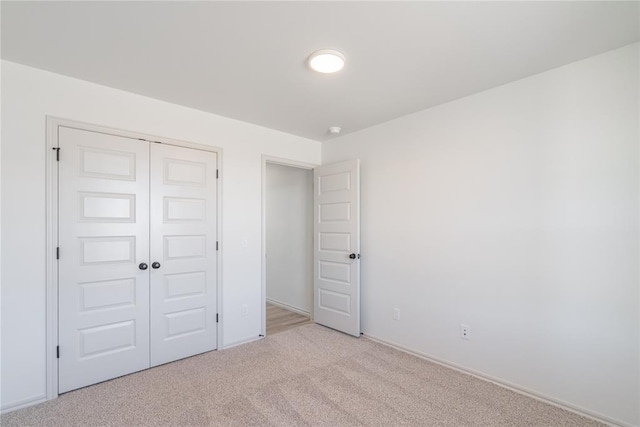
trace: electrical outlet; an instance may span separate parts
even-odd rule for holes
[[[241,307],[241,316],[248,316],[248,306],[247,304],[243,304]]]
[[[470,327],[469,325],[461,324],[460,327],[460,338],[465,340],[469,340],[470,338]]]
[[[243,248],[247,248],[248,246],[248,240],[246,237],[241,239],[241,245]]]
[[[400,309],[396,308],[394,308],[393,311],[393,320],[399,321],[400,319]]]

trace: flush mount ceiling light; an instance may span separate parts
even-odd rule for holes
[[[344,67],[345,59],[344,55],[339,51],[328,49],[323,49],[315,52],[310,55],[308,61],[309,66],[314,70],[321,73],[334,73],[341,70]]]

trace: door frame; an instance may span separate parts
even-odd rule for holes
[[[262,182],[261,189],[262,193],[261,198],[262,209],[261,228],[261,333],[260,338],[266,337],[266,173],[267,163],[313,171],[314,168],[321,165],[266,155],[262,155],[262,169],[261,178]],[[313,305],[310,314],[311,319],[313,322]]]
[[[50,400],[58,397],[58,367],[56,351],[59,342],[58,337],[58,264],[56,254],[58,243],[58,189],[59,185],[57,156],[58,138],[58,128],[62,126],[81,130],[97,132],[117,136],[143,140],[216,153],[219,176],[217,180],[217,218],[216,231],[221,250],[217,251],[217,260],[216,295],[217,311],[221,320],[217,325],[217,337],[216,348],[221,350],[223,341],[223,311],[222,250],[223,246],[222,225],[222,186],[223,175],[222,148],[183,141],[136,132],[124,130],[46,115],[46,136],[45,140],[46,160],[46,169],[45,173],[46,185],[46,198],[45,202],[46,210],[46,274],[45,278],[46,302],[45,356],[46,360],[45,370],[46,374],[46,400]]]

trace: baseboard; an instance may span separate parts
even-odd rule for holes
[[[302,315],[310,317],[310,312],[290,305],[273,299],[267,298],[266,297],[266,302],[282,308]]]
[[[3,406],[0,410],[0,414],[5,414],[17,410],[42,403],[48,400],[45,394],[40,395],[25,399]]]
[[[546,395],[506,381],[433,356],[383,339],[364,333],[363,336],[370,340],[420,358],[491,383],[529,397],[560,408],[611,426],[630,427],[638,427],[633,425],[564,401]],[[4,414],[48,401],[47,397],[43,394],[9,404],[0,408],[0,414]],[[260,336],[252,338],[238,341],[223,347],[224,350],[259,340],[264,338]]]
[[[468,375],[470,375],[481,380],[490,382],[496,385],[537,400],[577,414],[595,421],[613,426],[622,427],[638,427],[633,425],[584,408],[529,389],[525,387],[483,373],[433,356],[380,338],[364,333],[364,337],[378,343],[415,356]]]

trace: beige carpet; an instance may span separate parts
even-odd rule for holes
[[[73,426],[103,425],[120,426],[165,425],[308,426],[582,426],[599,424],[574,414],[523,396],[494,385],[386,347],[363,338],[356,339],[314,324],[310,324],[267,337],[263,340],[219,352],[211,352],[65,394],[55,400],[33,407],[3,415],[0,422],[4,426],[20,425]]]

